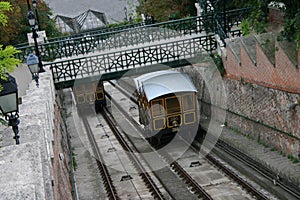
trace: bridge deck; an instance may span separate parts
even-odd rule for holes
[[[136,73],[141,73],[145,71],[153,71],[163,67],[161,65],[172,67],[179,67],[190,63],[197,55],[209,52],[211,52],[216,49],[216,41],[214,35],[206,35],[191,37],[177,38],[173,38],[172,41],[168,40],[157,42],[153,44],[135,46],[131,49],[127,48],[123,50],[110,50],[103,52],[95,52],[91,55],[87,56],[80,56],[70,59],[64,59],[54,62],[45,64],[45,66],[50,66],[51,70],[52,70],[54,82],[57,87],[68,87],[77,79],[87,78],[93,76],[101,77],[102,80],[119,78],[125,74]],[[133,69],[135,71],[128,72]]]

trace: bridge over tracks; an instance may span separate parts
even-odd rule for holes
[[[174,20],[166,22],[147,25],[139,24],[134,24],[126,26],[112,28],[102,29],[83,34],[80,34],[72,36],[53,39],[49,42],[38,45],[42,61],[53,61],[57,59],[82,55],[97,51],[101,51],[147,43],[181,37],[185,35],[206,34],[212,34],[217,32],[216,16],[212,14],[207,14],[200,16],[187,18],[178,20]],[[227,27],[231,28],[237,26],[247,14],[249,9],[242,9],[229,11],[226,14],[228,19],[228,23]],[[15,54],[17,58],[25,62],[28,55],[35,50],[33,46],[20,46],[16,48],[22,52]],[[240,29],[233,30],[233,29],[228,32],[228,38],[230,34],[231,36],[241,35]]]
[[[93,79],[106,80],[121,78],[124,74],[129,75],[148,72],[157,70],[163,67],[168,66],[173,68],[182,66],[193,63],[197,56],[197,55],[210,53],[217,49],[216,40],[214,34],[209,35],[191,37],[187,37],[168,42],[160,43],[153,45],[150,44],[124,50],[120,50],[98,53],[94,55],[80,57],[72,59],[67,59],[55,62],[45,64],[45,66],[49,66],[52,71],[53,78],[56,89],[71,87],[76,79],[89,79],[91,76]]]
[[[85,36],[64,38],[63,40],[57,40],[39,45],[40,54],[43,61],[49,61],[44,66],[50,66],[52,73],[56,89],[68,87],[72,87],[76,79],[83,79],[96,78],[102,80],[117,79],[125,74],[147,72],[156,70],[163,65],[174,67],[179,67],[191,63],[199,54],[206,53],[212,53],[217,47],[217,42],[215,36],[218,28],[215,23],[216,15],[212,14],[207,14],[201,16],[142,26],[139,25],[124,29],[120,28],[110,32],[105,32],[103,29],[101,33],[92,32]],[[232,10],[225,13],[226,17],[232,19],[227,21],[226,26],[230,28],[226,37],[233,36],[241,36],[241,29],[231,30],[231,28],[239,24],[246,15],[249,9]],[[18,48],[22,52],[17,56],[24,61],[33,48],[27,46]]]

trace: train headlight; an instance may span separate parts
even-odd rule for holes
[[[181,116],[179,115],[175,115],[177,116],[172,116],[168,117],[168,126],[169,128],[178,127],[181,125]]]
[[[174,127],[178,127],[179,125],[178,121],[177,120],[173,120],[172,123],[173,128]]]

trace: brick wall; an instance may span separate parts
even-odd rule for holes
[[[300,159],[300,105],[293,109],[289,109],[289,105],[300,98],[300,73],[299,69],[300,57],[300,49],[294,54],[298,54],[297,58],[293,61],[290,57],[288,50],[283,48],[276,40],[268,40],[271,50],[264,48],[268,45],[263,46],[267,42],[257,40],[256,44],[251,47],[241,44],[238,49],[236,43],[232,46],[228,45],[223,60],[226,70],[226,75],[224,80],[228,88],[228,108],[227,121],[228,125],[236,128],[244,134],[263,141],[263,142],[297,158]],[[251,55],[249,48],[255,48]],[[243,38],[238,38],[237,40],[243,40]]]
[[[67,199],[72,199],[72,189],[70,177],[70,169],[69,165],[70,159],[69,154],[70,156],[70,150],[68,147],[68,145],[66,129],[63,119],[60,112],[60,107],[59,107],[56,102],[55,108],[54,131],[54,145],[53,143],[54,159],[52,160],[53,166],[53,170],[54,182],[53,184],[55,199],[59,200],[60,199],[69,200]]]
[[[273,7],[269,7],[268,20],[270,22],[277,23],[283,25],[284,23],[284,12],[283,12],[278,9]]]
[[[220,109],[226,110],[226,121],[227,125],[252,138],[263,143],[287,154],[291,154],[296,158],[300,159],[300,106],[297,106],[296,109],[289,109],[289,105],[299,99],[300,95],[296,93],[292,93],[285,91],[260,85],[245,81],[244,79],[227,77],[221,79],[226,89],[226,95],[211,98],[217,94],[216,90],[222,90],[222,84],[218,83],[214,79],[215,74],[207,73],[212,66],[211,62],[203,62],[192,66],[188,66],[181,69],[189,74],[198,90],[198,98],[201,103],[201,114],[210,116],[212,111],[211,106],[216,103],[211,99],[217,99],[227,98],[227,102],[226,107],[221,107]],[[252,71],[243,71],[243,66],[238,65],[239,61],[236,60],[233,52],[227,50],[227,64],[232,60],[232,67],[228,68],[240,75],[246,74],[248,78],[256,78],[259,74],[254,74],[247,75]],[[246,51],[241,53],[241,61],[249,63],[253,68],[257,68],[247,56]],[[273,68],[269,61],[263,62],[270,65],[269,68]],[[255,73],[262,73],[258,71]],[[264,75],[268,77],[269,74]],[[270,81],[272,76],[269,77]]]
[[[227,52],[226,59],[223,59],[224,63],[226,69],[227,77],[239,80],[243,79],[245,81],[272,88],[300,94],[300,74],[299,67],[292,62],[287,55],[282,47],[276,41],[275,46],[275,61],[273,64],[271,59],[266,54],[258,43],[255,45],[256,51],[256,63],[253,62],[242,44],[239,50],[241,55],[240,58],[240,62],[235,61],[237,60],[232,49],[228,48]],[[300,50],[297,58],[300,60]]]
[[[289,109],[289,105],[299,97],[299,95],[269,88],[232,79],[224,79],[228,88],[228,99],[227,125],[236,128],[245,135],[250,136],[256,140],[261,140],[266,144],[293,156],[299,159],[300,145],[300,108],[297,106],[295,110]]]

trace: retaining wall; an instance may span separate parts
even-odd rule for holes
[[[222,78],[222,83],[213,80],[213,76],[220,76],[216,71],[214,75],[210,73],[202,73],[209,68],[216,68],[211,60],[207,59],[207,62],[204,62],[182,68],[182,70],[188,73],[198,90],[198,99],[201,105],[201,114],[209,118],[212,114],[211,106],[215,106],[221,110],[226,111],[226,117],[225,121],[226,125],[250,138],[254,139],[263,144],[271,147],[288,155],[289,154],[296,158],[300,159],[300,105],[293,109],[288,107],[300,97],[298,93],[292,93],[259,85],[249,82],[228,77]],[[233,58],[228,56],[227,61],[237,62]],[[219,103],[226,97],[226,106]],[[226,94],[220,95],[219,90],[224,90]],[[208,85],[213,85],[214,90],[210,89]],[[215,117],[213,120],[221,120]],[[212,96],[215,100],[212,102]]]

